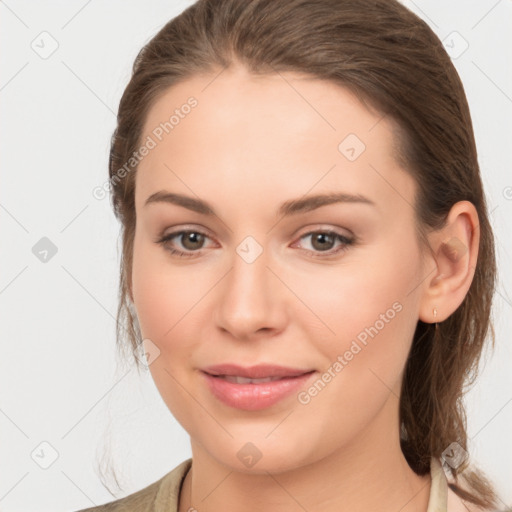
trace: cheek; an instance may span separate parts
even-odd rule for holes
[[[407,255],[384,248],[369,256],[367,261],[333,270],[303,279],[297,293],[319,318],[317,325],[303,323],[303,329],[309,329],[311,339],[316,340],[316,348],[324,354],[327,369],[338,376],[333,387],[342,392],[341,388],[354,390],[349,394],[360,394],[365,401],[381,389],[384,394],[397,385],[406,361],[417,321],[418,295],[411,292],[420,280],[419,274],[418,255],[414,246],[409,246]]]
[[[161,345],[159,341],[164,333],[172,326],[172,313],[175,309],[175,305],[171,294],[165,292],[163,284],[156,274],[149,269],[134,265],[133,284],[133,288],[134,302],[142,334],[144,338],[149,338],[159,345]]]
[[[189,412],[194,406],[184,388],[190,387],[187,380],[189,369],[187,365],[195,346],[187,340],[187,313],[198,300],[198,292],[191,291],[190,282],[187,284],[183,273],[167,264],[161,250],[139,243],[136,239],[134,246],[132,279],[134,301],[143,339],[150,339],[151,343],[145,342],[145,349],[153,355],[153,360],[149,366],[151,376],[165,404],[179,423],[187,430],[193,428],[189,423]]]
[[[152,339],[160,346],[170,336],[189,309],[200,299],[201,293],[197,286],[191,286],[189,274],[170,264],[167,259],[167,255],[163,249],[148,241],[140,240],[136,237],[134,244],[132,276],[132,282],[134,302],[143,336]]]

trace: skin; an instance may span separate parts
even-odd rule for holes
[[[202,512],[226,510],[335,511],[425,511],[429,500],[430,475],[418,476],[410,469],[400,449],[398,413],[401,380],[417,321],[443,321],[459,306],[471,285],[478,248],[478,217],[472,204],[465,201],[453,206],[445,229],[429,234],[433,255],[421,248],[415,234],[413,205],[416,182],[394,161],[392,121],[364,107],[349,91],[335,84],[293,73],[252,76],[240,64],[218,74],[196,76],[172,87],[150,108],[141,141],[192,95],[199,103],[140,163],[136,175],[136,224],[131,291],[143,336],[161,351],[148,368],[167,407],[190,436],[194,466],[185,479],[179,505],[180,512],[193,507]],[[296,394],[261,411],[242,411],[223,404],[210,393],[198,369],[227,361],[246,366],[267,362],[317,371],[317,378],[348,350],[359,333],[373,324],[398,301],[402,308],[307,405],[298,402]],[[276,213],[283,201],[333,191],[361,194],[376,204],[339,203],[284,218]],[[160,189],[208,201],[217,214],[209,217],[170,203],[143,204],[149,196]],[[343,236],[354,235],[358,240],[333,256],[324,256],[344,245],[335,238],[319,246],[309,234],[333,230]],[[337,148],[349,133],[356,134],[367,148],[351,162]],[[155,243],[159,236],[181,229],[198,230],[208,236],[195,245],[179,235],[165,245]],[[260,257],[248,264],[235,250],[248,235],[254,238],[263,250]],[[250,441],[261,453],[261,459],[249,469],[236,455]],[[194,254],[186,259],[171,255],[169,247]],[[464,249],[451,258],[447,241]]]

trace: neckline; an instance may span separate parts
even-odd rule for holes
[[[170,472],[164,480],[156,498],[154,512],[169,512],[169,504],[174,504],[173,512],[177,512],[178,508],[179,498],[184,480],[192,465],[192,457],[181,462],[175,469]],[[430,473],[431,477],[431,485],[427,510],[426,512],[446,512],[448,500],[448,484],[445,472],[439,460],[435,457],[431,457]]]
[[[447,512],[448,494],[448,485],[445,472],[439,460],[435,457],[431,457],[430,473],[431,475],[431,485],[427,512]]]

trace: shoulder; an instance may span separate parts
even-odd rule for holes
[[[163,478],[136,492],[117,500],[105,504],[90,508],[82,509],[75,512],[105,512],[109,511],[114,512],[126,512],[131,511],[144,512],[148,512],[152,510],[155,499],[164,477]]]
[[[482,508],[475,504],[460,497],[451,487],[455,485],[460,489],[464,491],[471,491],[461,482],[455,482],[450,472],[445,467],[441,460],[433,457],[431,460],[431,470],[432,484],[431,495],[432,507],[428,509],[428,512],[442,510],[449,512],[493,512],[493,509],[486,508]]]
[[[180,464],[157,481],[136,492],[122,498],[97,506],[78,510],[74,512],[157,512],[162,511],[171,512],[177,509],[177,503],[182,481],[191,465],[192,459],[187,459]]]
[[[450,488],[448,488],[447,511],[450,512],[482,512],[484,510],[471,503],[464,500],[464,501]]]
[[[447,507],[447,512],[492,512],[497,509],[491,508],[483,508],[469,501],[463,499],[459,496],[448,486]],[[467,489],[459,483],[458,486],[465,490]],[[449,480],[450,483],[453,483],[453,480]]]

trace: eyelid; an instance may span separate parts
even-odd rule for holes
[[[181,234],[184,232],[192,232],[196,233],[201,234],[211,239],[215,239],[214,238],[211,233],[208,229],[201,226],[191,225],[181,225],[182,224],[169,228],[168,226],[166,229],[162,230],[160,234],[157,236],[157,240],[162,238],[176,235]]]
[[[348,239],[355,239],[355,235],[351,231],[346,228],[339,227],[335,227],[331,225],[323,224],[314,224],[301,228],[294,233],[293,238],[298,237],[300,238],[305,235],[310,234],[314,232],[331,232],[344,237]]]

